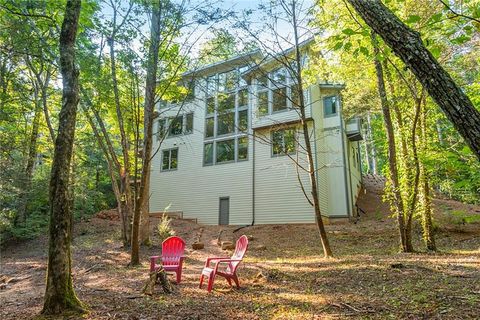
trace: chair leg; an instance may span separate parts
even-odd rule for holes
[[[215,275],[213,272],[209,277],[208,285],[207,289],[208,293],[209,291],[210,293],[213,288],[214,280],[215,279]]]
[[[200,278],[199,288],[200,288],[201,290],[202,286],[204,279],[204,275],[202,274]]]
[[[225,278],[229,284],[230,288],[232,286],[231,279],[227,277]]]
[[[178,285],[181,281],[182,270],[180,269],[179,268],[176,272],[176,281]]]
[[[232,277],[238,289],[239,288],[240,288],[238,277],[235,275]]]

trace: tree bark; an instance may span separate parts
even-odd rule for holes
[[[26,221],[28,200],[32,183],[32,180],[35,162],[37,154],[37,143],[40,123],[41,107],[39,99],[39,89],[37,83],[33,80],[34,86],[34,100],[35,106],[34,117],[32,125],[32,131],[30,136],[29,149],[26,167],[24,173],[24,180],[22,184],[22,192],[19,198],[19,205],[18,209],[16,222],[25,223]]]
[[[405,233],[404,206],[400,190],[397,166],[397,157],[394,131],[390,112],[390,108],[385,87],[382,65],[378,57],[380,52],[378,46],[378,42],[374,33],[371,35],[374,51],[374,61],[377,79],[377,84],[380,97],[382,110],[387,137],[388,149],[388,158],[390,175],[389,176],[393,192],[393,207],[395,208],[400,237],[401,250],[404,252],[408,252],[408,247],[407,243],[408,239]]]
[[[59,42],[60,52],[60,68],[63,82],[62,107],[59,116],[59,127],[55,145],[50,184],[50,202],[49,251],[46,288],[42,314],[60,314],[66,312],[84,312],[84,307],[74,292],[71,268],[71,245],[73,216],[69,192],[70,168],[75,130],[76,116],[79,99],[79,86],[78,79],[79,73],[75,65],[75,43],[81,4],[81,0],[67,0],[64,18],[62,25]]]
[[[322,218],[321,214],[320,205],[318,194],[315,165],[313,158],[313,154],[308,127],[308,124],[306,120],[305,104],[301,66],[301,58],[296,16],[295,0],[292,3],[292,19],[294,32],[295,50],[295,65],[296,71],[295,73],[299,91],[298,95],[300,100],[299,107],[302,129],[304,138],[305,148],[307,154],[309,170],[308,170],[310,181],[312,198],[316,221],[323,249],[324,255],[326,258],[334,256],[332,252]]]
[[[419,34],[405,25],[379,0],[348,0],[365,22],[380,36],[415,75],[433,99],[437,103],[472,150],[480,161],[480,113],[467,96],[425,47]]]
[[[148,56],[146,81],[145,92],[144,117],[144,129],[141,179],[139,189],[139,195],[133,218],[132,231],[132,236],[131,264],[135,265],[139,264],[139,232],[142,213],[146,207],[145,202],[149,200],[149,189],[148,185],[150,180],[150,171],[152,147],[153,118],[154,114],[156,84],[158,65],[158,56],[160,44],[162,1],[160,0],[153,5],[151,24],[150,44]],[[148,216],[148,212],[145,214]]]

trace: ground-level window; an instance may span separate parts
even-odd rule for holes
[[[337,114],[337,98],[334,96],[328,96],[330,97],[326,97],[323,99],[324,107],[324,117],[329,117],[338,115]]]
[[[177,169],[178,165],[178,148],[174,148],[176,149],[172,149],[164,150],[162,152],[162,168],[161,166],[162,171],[175,170]]]
[[[276,156],[279,155],[294,154],[296,147],[296,130],[293,128],[289,129],[272,131],[272,155]]]

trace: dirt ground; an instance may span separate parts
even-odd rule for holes
[[[379,201],[379,190],[373,187],[362,195],[358,205],[367,212],[362,214],[358,222],[327,226],[335,259],[323,259],[315,225],[273,225],[247,227],[233,234],[234,227],[227,227],[226,236],[237,238],[242,234],[254,236],[239,272],[241,289],[231,289],[223,279],[219,278],[212,293],[198,287],[199,274],[207,256],[229,255],[216,245],[217,233],[224,228],[217,226],[202,226],[189,221],[173,220],[172,224],[177,234],[187,241],[186,261],[182,281],[171,295],[162,295],[160,285],[153,296],[142,296],[141,289],[148,277],[149,256],[159,254],[159,241],[156,234],[153,238],[153,246],[142,248],[142,267],[128,268],[129,252],[120,245],[119,222],[95,218],[76,224],[73,246],[73,268],[75,291],[90,311],[80,319],[351,319],[480,319],[480,223],[467,223],[452,221],[449,214],[454,211],[470,216],[480,215],[480,207],[446,200],[435,200],[438,253],[423,253],[420,228],[415,226],[415,247],[419,252],[412,254],[398,254],[398,238],[394,220],[388,213],[388,207]],[[10,246],[2,250],[0,284],[0,319],[27,319],[37,317],[42,307],[47,254],[47,235],[34,240]],[[190,249],[200,227],[205,228],[202,239],[206,249],[196,251]]]

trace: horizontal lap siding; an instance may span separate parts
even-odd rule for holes
[[[187,110],[194,110],[194,133],[178,137],[166,138],[162,144],[161,150],[178,147],[178,170],[160,173],[161,151],[154,157],[152,165],[150,212],[161,212],[168,206],[168,211],[183,211],[184,218],[197,218],[199,223],[210,224],[218,224],[219,210],[219,197],[230,197],[230,224],[238,225],[251,223],[252,217],[252,163],[251,159],[252,145],[250,141],[249,146],[249,160],[244,162],[228,163],[211,166],[203,166],[204,122],[204,108],[191,106]],[[173,109],[168,116],[176,113]],[[159,147],[157,142],[154,148]]]
[[[314,222],[314,211],[305,198],[301,190],[297,177],[296,168],[294,162],[286,156],[271,157],[271,145],[263,143],[257,143],[255,147],[256,152],[255,159],[255,202],[256,206],[255,217],[255,223],[260,224],[289,223],[310,223]],[[308,175],[307,173],[303,172],[300,177],[308,194],[311,190]],[[265,139],[270,140],[270,131],[266,130],[258,130],[256,133],[260,139]],[[303,140],[303,136],[299,136],[299,140]],[[307,165],[303,158],[303,166]]]

